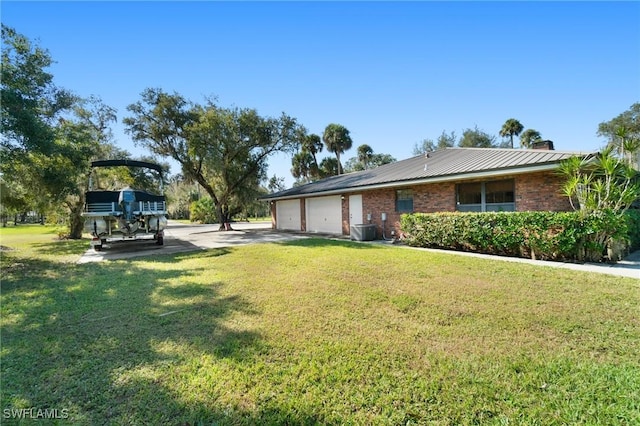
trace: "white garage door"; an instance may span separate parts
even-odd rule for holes
[[[295,199],[294,200],[276,201],[276,229],[289,230],[301,231],[300,199]]]
[[[326,197],[308,198],[306,202],[307,228],[307,232],[316,232],[342,234],[342,202],[340,196],[328,196]]]

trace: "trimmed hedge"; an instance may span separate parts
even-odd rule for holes
[[[640,250],[640,210],[629,210],[625,213],[625,217],[627,221],[627,233],[629,241],[629,245],[630,251]]]
[[[610,211],[601,211],[586,216],[578,212],[511,212],[406,214],[401,217],[401,225],[405,243],[412,246],[460,250],[499,255],[551,260],[578,261],[595,261],[612,260],[628,247],[640,246],[640,212],[632,212],[621,218]]]

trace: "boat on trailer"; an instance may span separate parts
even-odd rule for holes
[[[84,231],[92,235],[91,245],[95,251],[102,251],[104,243],[115,242],[145,240],[155,240],[156,245],[164,245],[164,231],[167,226],[167,208],[164,194],[159,195],[127,186],[119,190],[94,190],[92,181],[93,169],[101,167],[116,167],[120,166],[139,167],[158,171],[160,187],[162,193],[162,169],[160,165],[144,161],[130,160],[101,160],[92,162],[88,190],[85,194],[85,205],[82,215],[85,219]]]

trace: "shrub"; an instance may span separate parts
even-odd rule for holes
[[[214,205],[212,199],[208,197],[204,197],[196,201],[193,201],[190,206],[190,219],[192,222],[205,223],[217,223],[217,217]]]
[[[640,210],[630,210],[625,211],[625,217],[627,224],[627,234],[629,241],[629,249],[632,251],[640,249]]]
[[[582,261],[601,261],[607,258],[612,258],[611,249],[615,242],[628,242],[630,232],[635,234],[635,241],[640,242],[640,212],[633,219],[631,214],[622,219],[610,211],[605,210],[585,215],[580,212],[515,212],[407,214],[402,216],[401,224],[406,243],[413,246],[438,248],[469,251],[508,256],[529,257],[537,259]]]

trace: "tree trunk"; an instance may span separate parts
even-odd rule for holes
[[[81,196],[76,203],[68,205],[70,209],[69,224],[69,239],[81,239],[84,226],[84,221],[81,215],[83,210],[84,204],[84,200]]]
[[[228,207],[219,204],[216,208],[219,224],[219,231],[228,231],[233,230],[230,224],[230,217]]]

